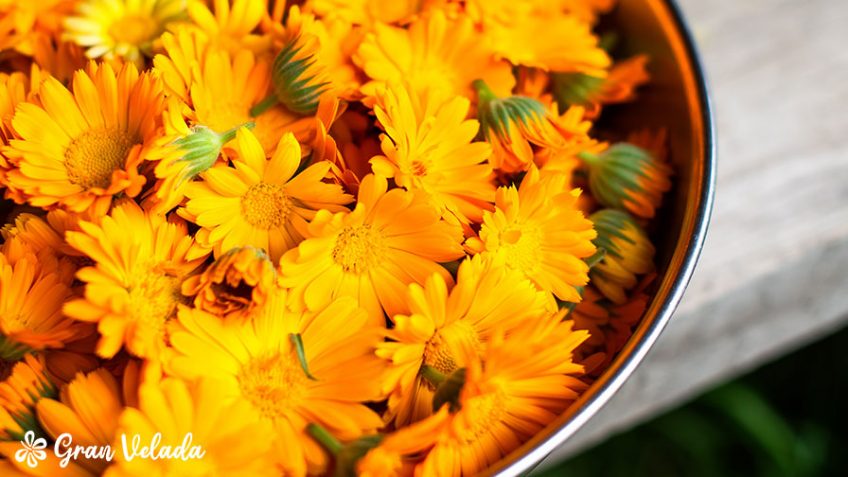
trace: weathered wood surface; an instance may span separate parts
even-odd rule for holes
[[[699,266],[677,313],[647,358],[615,397],[567,443],[543,463],[542,468],[656,414],[709,387],[797,347],[848,323],[848,46],[848,0],[679,0],[697,39],[710,82],[717,115],[719,166],[716,206],[709,234]]]

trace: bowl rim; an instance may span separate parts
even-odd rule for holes
[[[716,157],[714,112],[705,71],[691,31],[684,20],[683,14],[676,0],[659,0],[665,8],[684,49],[684,56],[689,62],[689,74],[693,77],[703,135],[703,167],[700,194],[695,197],[697,201],[694,216],[691,240],[686,244],[678,270],[665,301],[660,304],[654,319],[643,332],[641,339],[629,351],[626,347],[616,358],[611,366],[614,370],[586,401],[576,404],[580,406],[560,427],[547,436],[528,452],[502,465],[495,473],[499,477],[509,477],[521,475],[531,470],[554,450],[568,439],[605,405],[632,374],[658,339],[677,307],[693,274],[706,238],[714,203],[717,161]]]

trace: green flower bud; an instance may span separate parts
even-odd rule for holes
[[[330,82],[322,68],[318,65],[316,57],[318,50],[317,39],[310,36],[299,35],[289,40],[276,57],[272,66],[272,78],[274,93],[252,108],[251,113],[254,118],[276,104],[281,104],[294,113],[304,115],[314,114],[317,109],[320,96],[330,90]]]
[[[595,199],[604,206],[630,212],[639,217],[652,218],[655,214],[657,208],[661,205],[663,193],[671,188],[670,176],[672,172],[668,165],[657,160],[647,151],[631,144],[619,143],[597,155],[586,152],[580,153],[579,157],[584,160],[589,170],[589,187]]]
[[[638,285],[638,275],[643,275],[654,271],[654,262],[655,248],[643,229],[627,212],[611,209],[605,209],[594,213],[589,218],[593,223],[598,235],[593,241],[596,246],[606,250],[604,257],[590,272],[591,281],[603,295],[616,304],[624,304],[627,300],[627,292]]]

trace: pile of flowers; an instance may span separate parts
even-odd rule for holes
[[[594,132],[593,125],[606,105],[630,101],[648,77],[644,55],[613,60],[614,36],[597,33],[599,17],[614,7],[612,0],[276,0],[46,0],[0,3],[0,187],[6,200],[0,257],[0,473],[7,475],[201,476],[248,475],[469,476],[486,469],[548,425],[573,403],[623,346],[647,305],[655,254],[647,230],[671,183],[662,130]],[[180,445],[187,434],[206,451],[202,460],[78,457],[64,463],[52,452],[26,459],[15,458],[23,440],[54,443],[65,432],[86,446],[117,446],[121,436],[161,437],[159,447]]]

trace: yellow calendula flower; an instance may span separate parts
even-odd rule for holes
[[[42,399],[35,405],[39,422],[50,438],[54,440],[64,433],[69,433],[72,437],[74,444],[85,446],[105,446],[115,444],[117,435],[118,419],[123,410],[124,403],[118,382],[107,369],[101,368],[86,374],[79,373],[68,385],[62,387],[57,400],[48,398]],[[100,474],[108,464],[107,460],[82,458],[74,462],[95,474]]]
[[[556,306],[549,294],[540,291],[518,271],[512,270],[481,256],[463,262],[458,271],[456,287],[449,291],[444,279],[435,274],[422,286],[412,283],[403,298],[406,306],[402,312],[391,317],[394,327],[386,332],[389,341],[378,345],[377,355],[392,363],[390,373],[384,383],[384,390],[390,394],[387,417],[399,427],[422,419],[433,413],[432,404],[435,386],[421,373],[425,366],[447,376],[461,366],[461,350],[465,345],[481,351],[495,329],[512,330],[525,321],[533,321],[554,311]]]
[[[498,189],[495,212],[485,212],[480,238],[486,253],[491,253],[503,260],[507,267],[520,271],[540,289],[553,293],[560,301],[579,302],[581,297],[575,288],[588,284],[588,265],[582,260],[596,253],[596,248],[592,241],[596,236],[591,223],[575,205],[580,194],[580,189],[569,190],[567,186],[569,178],[563,174],[552,173],[542,176],[534,167],[526,175],[519,186],[502,187]]]
[[[627,301],[627,292],[638,285],[638,276],[653,272],[655,248],[643,229],[627,212],[611,209],[605,209],[593,213],[589,218],[593,223],[598,235],[594,242],[596,246],[605,250],[605,254],[601,262],[594,266],[589,274],[592,282],[608,299],[617,304],[622,304]]]
[[[46,372],[43,357],[37,357],[33,355],[26,355],[12,366],[10,374],[0,383],[0,441],[21,441],[27,431],[32,431],[41,436],[43,432],[38,425],[35,413],[35,407],[38,401],[45,398],[54,398],[58,390]],[[19,442],[15,442],[19,450]]]
[[[452,284],[452,279],[446,269],[439,265],[462,257],[464,253],[460,244],[462,237],[461,230],[441,220],[439,212],[431,206],[425,197],[400,189],[388,190],[387,179],[369,174],[361,183],[356,206],[353,211],[333,214],[325,210],[319,211],[308,228],[307,239],[284,255],[281,261],[281,284],[291,289],[292,306],[313,310],[320,309],[339,297],[348,296],[355,298],[377,323],[383,323],[383,309],[391,316],[406,308],[403,297],[408,283],[422,283],[435,272]]]
[[[472,142],[479,131],[479,122],[467,119],[470,103],[467,99],[458,97],[444,101],[427,94],[421,98],[402,85],[391,85],[386,91],[378,93],[374,111],[386,133],[382,138],[383,155],[372,158],[370,162],[375,173],[394,180],[397,185],[411,191],[421,191],[431,198],[434,204],[446,218],[454,217],[463,223],[482,221],[482,210],[490,209],[494,198],[495,188],[491,181],[493,172],[487,160],[491,154],[491,146],[485,142]]]
[[[7,360],[17,360],[27,352],[49,348],[61,348],[64,343],[81,337],[91,332],[88,327],[67,318],[62,311],[63,303],[72,296],[70,285],[56,270],[43,269],[36,256],[30,252],[11,264],[6,254],[0,253],[0,358]]]
[[[272,86],[271,60],[244,49],[231,53],[211,43],[202,32],[188,28],[179,28],[173,33],[166,33],[161,37],[165,52],[154,57],[155,69],[161,73],[166,90],[180,98],[181,102],[169,103],[167,113],[169,117],[165,122],[167,139],[172,140],[187,136],[191,127],[203,126],[217,133],[222,133],[246,124],[254,124],[253,132],[267,152],[272,153],[284,131],[296,132],[305,127],[297,123],[300,117],[280,106],[271,107],[259,115],[252,114],[250,110],[267,97]]]
[[[598,154],[584,152],[578,155],[585,163],[589,173],[589,187],[594,197],[604,206],[627,211],[641,218],[653,218],[662,201],[663,194],[670,190],[672,169],[668,164],[653,156],[650,152],[628,143],[618,143]]]
[[[126,201],[114,207],[110,215],[103,218],[99,224],[83,221],[79,223],[82,232],[70,231],[65,234],[68,243],[92,259],[94,265],[83,268],[77,274],[78,279],[86,283],[84,297],[70,301],[64,307],[65,314],[78,320],[97,324],[101,336],[96,352],[103,357],[112,357],[124,346],[133,355],[141,357],[155,357],[165,344],[165,324],[176,316],[177,304],[187,301],[180,292],[182,280],[196,269],[202,260],[188,257],[204,255],[194,250],[196,246],[183,221],[176,218],[147,213],[132,201]]]
[[[67,17],[64,22],[65,31],[64,38],[87,48],[86,55],[90,58],[122,58],[143,67],[144,55],[150,55],[154,42],[169,26],[185,18],[186,0],[80,0],[76,6],[75,16]]]
[[[229,326],[218,318],[196,309],[182,308],[170,335],[174,353],[166,367],[171,375],[185,379],[213,378],[222,384],[222,399],[242,403],[261,415],[261,421],[271,426],[272,432],[263,435],[266,442],[272,442],[278,473],[297,476],[320,473],[327,468],[327,457],[318,445],[306,434],[307,425],[314,422],[326,428],[339,440],[353,440],[380,427],[382,422],[378,415],[365,406],[365,402],[381,399],[380,386],[384,365],[374,354],[374,348],[380,339],[380,333],[369,325],[367,314],[350,299],[337,299],[326,308],[313,313],[291,312],[286,307],[285,291],[277,290],[263,308],[255,313],[250,320]]]
[[[246,318],[253,310],[264,305],[268,298],[268,294],[276,284],[276,273],[274,265],[263,250],[248,246],[231,249],[206,268],[202,274],[194,275],[185,280],[182,286],[182,294],[195,297],[193,302],[196,308],[226,319]]]
[[[9,184],[20,191],[30,204],[37,207],[62,206],[74,212],[91,211],[98,215],[106,214],[114,195],[121,193],[130,197],[137,196],[146,179],[138,171],[148,148],[156,136],[163,105],[162,83],[151,73],[140,73],[130,64],[117,73],[107,64],[91,63],[87,71],[78,71],[74,76],[72,93],[56,79],[48,78],[40,85],[37,103],[18,104],[12,123],[16,136],[5,153],[14,161],[14,167],[6,174]]]
[[[571,322],[561,322],[562,313],[555,313],[529,322],[509,333],[497,333],[492,336],[483,354],[470,353],[466,359],[466,366],[458,376],[459,391],[441,387],[448,391],[443,397],[452,412],[447,423],[438,429],[434,445],[422,463],[417,466],[415,475],[472,476],[490,466],[541,430],[563,412],[588,386],[578,378],[584,373],[583,367],[573,362],[573,352],[589,335],[584,331],[573,331]]]
[[[201,0],[188,0],[187,11],[192,22],[200,33],[208,37],[211,43],[233,53],[243,49],[247,49],[255,53],[261,53],[267,50],[271,43],[270,38],[253,32],[258,28],[265,14],[268,0],[214,0],[210,8],[209,2]]]
[[[159,449],[184,445],[186,458],[158,459],[143,458],[139,456],[128,460],[119,449],[113,463],[102,475],[106,477],[196,476],[238,477],[242,476],[271,477],[281,475],[271,459],[269,435],[269,426],[261,421],[259,413],[244,399],[234,399],[229,382],[206,378],[188,382],[174,378],[164,378],[152,372],[146,372],[138,391],[139,401],[137,406],[125,407],[117,422],[117,433],[126,435],[130,439],[137,435],[142,446],[149,446],[159,434]],[[202,457],[188,458],[202,453]]]
[[[408,81],[415,93],[427,89],[444,93],[447,97],[463,96],[469,99],[477,98],[471,83],[477,79],[483,79],[497,95],[505,96],[510,93],[515,84],[510,65],[505,61],[496,60],[493,52],[467,16],[448,18],[443,10],[437,9],[425,15],[406,29],[378,23],[374,27],[374,31],[368,34],[357,52],[354,59],[372,80],[363,86],[363,92],[372,99],[378,90],[385,88],[386,84]]]
[[[296,174],[301,162],[301,147],[292,134],[284,135],[269,160],[254,134],[243,127],[237,134],[235,149],[238,157],[232,161],[236,167],[216,166],[201,174],[201,180],[186,185],[187,204],[179,212],[202,228],[195,236],[201,245],[213,248],[216,258],[234,247],[251,246],[265,250],[275,263],[284,252],[296,246],[307,233],[307,225],[318,210],[339,212],[352,200],[338,185],[321,182],[331,168],[328,162],[316,163]]]

